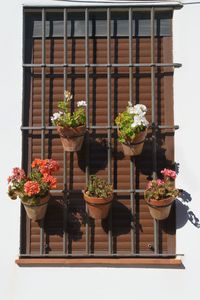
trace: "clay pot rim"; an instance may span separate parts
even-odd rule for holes
[[[85,125],[81,125],[76,127],[61,126],[57,126],[57,131],[61,139],[62,138],[67,139],[71,139],[75,138],[82,137],[85,135],[86,130],[86,126]]]
[[[169,198],[160,199],[162,200],[150,199],[145,199],[145,200],[147,204],[148,205],[152,207],[160,208],[165,207],[169,207],[167,206],[173,205],[171,204],[175,201],[175,197],[167,197]]]
[[[22,202],[24,206],[31,207],[37,207],[42,206],[48,203],[49,201],[50,196],[48,192],[48,194],[46,196],[38,198],[40,199],[39,203],[37,204],[29,204],[28,202],[24,202],[21,198],[21,202]]]
[[[106,204],[104,205],[111,203],[113,200],[113,195],[114,197],[113,193],[110,197],[106,198],[102,198],[94,197],[89,196],[86,194],[87,190],[84,190],[83,193],[85,201],[89,204],[94,205],[92,204],[97,205],[101,205]]]
[[[82,125],[74,127],[68,126],[62,126],[58,125],[55,127],[59,128],[66,129],[64,128],[70,129],[74,130],[72,129],[77,129],[86,128],[86,125]]]

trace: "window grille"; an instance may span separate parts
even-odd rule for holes
[[[22,159],[24,168],[29,169],[31,159],[38,155],[45,158],[58,155],[55,149],[61,146],[54,127],[49,122],[49,117],[53,110],[58,97],[48,91],[58,88],[54,85],[54,77],[63,79],[62,91],[70,89],[75,93],[75,99],[84,94],[87,104],[87,130],[81,164],[84,160],[85,185],[93,171],[100,171],[92,165],[94,158],[94,149],[101,156],[103,151],[107,161],[104,175],[109,183],[113,183],[116,199],[107,221],[97,224],[84,213],[88,211],[81,197],[81,189],[79,183],[74,184],[74,161],[77,154],[63,153],[61,169],[63,173],[58,176],[60,190],[52,191],[52,201],[48,209],[46,219],[36,224],[27,218],[22,206],[21,209],[21,234],[20,257],[33,257],[37,256],[52,257],[92,257],[175,257],[175,213],[173,208],[170,218],[165,222],[152,221],[153,229],[150,234],[150,239],[141,241],[142,229],[140,225],[141,218],[152,220],[149,214],[145,212],[140,213],[143,190],[138,169],[143,163],[143,156],[130,159],[128,176],[125,169],[125,184],[118,184],[118,177],[123,176],[123,172],[118,176],[117,172],[118,160],[121,155],[117,144],[117,129],[114,123],[114,119],[119,111],[125,109],[124,104],[130,101],[134,104],[140,102],[140,80],[144,81],[144,91],[150,83],[150,91],[146,96],[151,98],[147,105],[150,112],[149,116],[151,123],[148,138],[148,154],[146,158],[153,178],[156,178],[158,169],[173,164],[173,135],[178,126],[173,125],[173,107],[172,80],[174,68],[180,67],[179,63],[173,63],[171,57],[171,28],[172,12],[171,8],[161,9],[153,7],[140,10],[133,7],[117,8],[89,8],[24,8],[24,15],[23,82],[24,82],[22,131],[23,137],[23,146]],[[77,198],[82,207],[81,212],[83,216],[81,220],[84,232],[77,249],[73,245],[73,227],[78,220],[73,213]],[[120,208],[115,207],[115,203],[125,195],[119,206],[123,206],[123,200],[129,212],[129,232],[118,233],[116,228],[120,227]],[[107,105],[107,115],[101,116],[102,122],[98,125],[98,114],[105,113],[100,104],[95,102],[96,92],[95,80],[100,83],[100,89],[106,82],[106,101],[101,105]],[[167,152],[171,152],[171,160],[160,161],[158,153],[158,145],[161,138],[166,135]],[[117,95],[118,83],[122,78],[128,85],[128,95],[125,87],[125,101],[122,108]],[[72,80],[78,75],[84,83],[83,93],[78,90]],[[148,51],[150,60],[143,62],[140,58],[140,43],[144,43],[143,51]],[[96,140],[99,136],[106,141],[105,147],[95,148],[91,139]],[[107,55],[99,60],[98,56],[101,51],[94,53],[98,43],[103,43],[102,52]],[[102,226],[104,231],[103,243],[108,245],[101,250],[101,235],[95,230]],[[117,47],[125,46],[125,58],[118,57]],[[76,57],[76,45],[84,49],[84,55],[80,58]],[[60,57],[54,57],[54,50],[58,53]],[[164,87],[165,95],[159,96]],[[36,83],[39,94],[34,91]],[[120,39],[124,39],[124,45],[120,44]],[[162,110],[165,114],[163,123],[162,116]],[[39,239],[39,243],[34,243],[34,239]],[[165,109],[161,108],[164,101]],[[74,190],[74,185],[80,187]],[[123,81],[119,88],[123,88]],[[169,95],[169,102],[165,99]],[[52,49],[58,46],[57,51]]]

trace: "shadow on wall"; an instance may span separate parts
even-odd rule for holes
[[[200,221],[198,217],[196,216],[194,212],[190,210],[189,206],[186,204],[193,200],[190,194],[184,190],[181,190],[181,195],[179,196],[179,200],[176,200],[176,227],[177,229],[182,228],[189,220],[196,228],[200,228]]]

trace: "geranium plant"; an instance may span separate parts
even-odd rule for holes
[[[165,177],[162,180],[160,179],[149,181],[147,185],[147,189],[144,194],[146,200],[147,199],[153,199],[160,200],[171,197],[175,198],[176,197],[179,195],[179,190],[174,187],[174,181],[176,178],[176,172],[172,170],[168,169],[164,168],[166,169],[161,170],[161,174]]]
[[[84,192],[84,198],[88,206],[89,215],[95,219],[103,219],[107,217],[109,212],[109,210],[112,204],[113,196],[113,186],[106,181],[106,180],[99,178],[95,175],[91,175],[89,179],[89,182],[87,187],[85,191]]]
[[[142,104],[137,104],[133,106],[131,102],[128,102],[127,110],[123,112],[118,115],[115,120],[117,127],[118,125],[119,131],[119,140],[122,144],[126,142],[130,143],[134,142],[134,140],[137,134],[143,131],[147,128],[149,123],[145,117],[147,110],[146,106]]]
[[[70,108],[70,101],[71,101],[73,97],[71,93],[69,91],[65,91],[65,99],[64,101],[60,101],[58,104],[59,111],[54,113],[52,117],[51,118],[52,124],[56,126],[67,127],[76,127],[80,126],[85,125],[86,121],[85,106],[86,108],[86,101],[82,100],[78,102],[77,103],[77,108],[73,111],[75,112],[71,113]]]
[[[77,107],[72,114],[70,107],[71,107],[70,102],[73,97],[69,91],[65,91],[65,97],[64,101],[59,102],[58,105],[59,111],[53,114],[51,120],[53,125],[57,126],[57,131],[60,136],[63,147],[65,151],[74,152],[80,150],[82,146],[86,129],[85,125],[86,123],[86,112],[85,114],[86,101],[82,100],[77,103]]]
[[[107,198],[111,196],[113,192],[113,187],[110,183],[109,185],[106,180],[96,177],[98,176],[92,175],[91,175],[89,179],[88,187],[87,188],[87,192],[88,196],[92,197],[103,198]]]
[[[147,110],[146,106],[142,104],[137,104],[133,106],[131,102],[128,102],[128,107],[127,105],[126,111],[123,112],[118,115],[115,120],[116,124],[118,127],[118,135],[119,143],[120,141],[122,143],[122,147],[125,155],[133,156],[134,155],[139,155],[142,151],[145,139],[147,132],[147,128],[149,123],[145,117]]]
[[[176,189],[174,185],[174,181],[176,178],[176,172],[172,170],[164,168],[161,172],[162,176],[163,174],[163,179],[160,179],[149,181],[147,187],[146,191],[144,193],[144,197],[149,209],[151,215],[154,219],[161,220],[167,219],[170,213],[171,207],[175,199],[179,194],[179,189]]]
[[[48,159],[43,160],[39,159],[35,159],[32,163],[31,167],[32,167],[30,174],[26,175],[24,170],[19,168],[13,168],[12,175],[8,177],[8,194],[12,200],[18,197],[25,203],[32,205],[39,205],[41,198],[42,198],[48,195],[50,189],[56,188],[57,179],[51,174],[59,170],[59,166],[56,160]]]

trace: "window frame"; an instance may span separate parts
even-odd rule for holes
[[[155,122],[155,68],[158,67],[168,68],[173,67],[173,68],[180,67],[180,64],[173,63],[168,64],[156,63],[154,60],[155,54],[154,50],[155,40],[155,27],[154,29],[155,11],[161,9],[152,6],[141,9],[150,12],[151,18],[151,63],[142,65],[151,67],[151,92],[152,114],[152,137],[154,142],[153,153],[154,161],[154,167],[153,178],[156,178],[156,129],[177,129],[179,126],[172,126],[168,124],[164,126],[158,126]],[[42,14],[42,61],[40,66],[42,69],[42,102],[42,121],[41,128],[36,128],[24,126],[24,122],[26,113],[25,109],[24,100],[26,96],[25,86],[24,88],[22,110],[23,119],[21,128],[23,135],[22,141],[23,147],[22,153],[25,154],[25,136],[30,129],[36,130],[37,129],[41,130],[41,140],[42,146],[41,157],[44,158],[44,138],[46,126],[45,123],[45,115],[44,111],[45,107],[45,69],[47,66],[45,58],[45,17],[48,7],[40,7]],[[124,264],[147,264],[152,265],[152,262],[159,265],[167,262],[172,265],[180,265],[180,260],[170,260],[176,257],[176,253],[163,254],[159,252],[159,221],[154,220],[154,253],[152,257],[136,254],[133,246],[133,255],[128,259],[124,260]],[[113,127],[111,123],[111,76],[110,71],[112,66],[111,62],[110,45],[110,41],[111,35],[110,31],[111,27],[111,21],[110,16],[112,7],[108,6],[102,8],[106,9],[107,15],[107,62],[108,98],[108,122],[107,126],[108,148],[108,181],[111,182],[111,168],[110,164],[111,150],[111,130]],[[132,85],[133,67],[140,67],[141,64],[134,64],[132,60],[132,48],[131,44],[132,36],[132,19],[133,9],[137,11],[133,4],[125,8],[129,15],[129,65],[129,99],[132,103]],[[89,54],[88,50],[89,28],[89,18],[88,16],[90,7],[80,7],[81,10],[85,10],[85,47],[86,51],[84,68],[85,66],[86,95],[86,99],[89,99]],[[38,259],[38,255],[36,256],[24,253],[24,232],[22,229],[22,225],[24,221],[24,216],[23,209],[21,206],[21,225],[20,248],[20,259],[16,261],[19,265],[23,265],[22,260],[26,260],[26,265],[33,264],[30,262]],[[64,90],[66,89],[67,67],[68,66],[66,54],[67,50],[66,43],[66,33],[67,11],[69,9],[73,9],[74,7],[58,7],[54,9],[62,9],[64,14],[64,64],[62,65],[64,72]],[[44,258],[47,263],[57,264],[53,261],[48,261],[50,258],[45,254],[44,247],[44,230],[42,225],[40,231],[40,259]],[[136,191],[131,183],[130,187],[131,213],[134,214],[134,194]],[[85,262],[78,261],[77,257],[75,264],[98,264],[97,259],[92,262],[91,258],[86,258]],[[103,258],[99,263],[106,262],[108,265],[113,264],[113,259],[116,259],[116,255],[110,255],[112,262],[108,260],[108,257]],[[60,258],[55,258],[58,264],[71,264],[66,257],[64,261],[59,261]],[[86,128],[91,129],[89,122],[89,108],[86,112],[87,120]],[[29,68],[33,66],[32,64],[26,64],[24,60],[23,61],[23,69]],[[28,10],[38,9],[38,7],[24,7],[24,15],[27,9]],[[133,172],[134,164],[133,160],[130,160],[130,171],[131,169]],[[89,178],[89,170],[86,169],[86,185]],[[111,236],[109,239],[109,245],[110,253],[112,254]],[[89,245],[86,241],[86,251],[89,255]],[[23,60],[25,57],[25,46],[23,49]],[[22,156],[22,167],[24,167],[24,159]],[[35,261],[35,265],[40,264],[41,261]],[[86,223],[86,233],[88,230],[88,226]],[[121,261],[117,260],[119,264],[123,264]],[[25,43],[25,35],[22,42]],[[64,153],[64,161],[67,159]],[[63,184],[65,185],[65,175]],[[31,257],[31,261],[26,259]],[[167,9],[173,9],[171,6]],[[67,172],[64,169],[64,174]],[[44,259],[42,263],[44,265]]]

